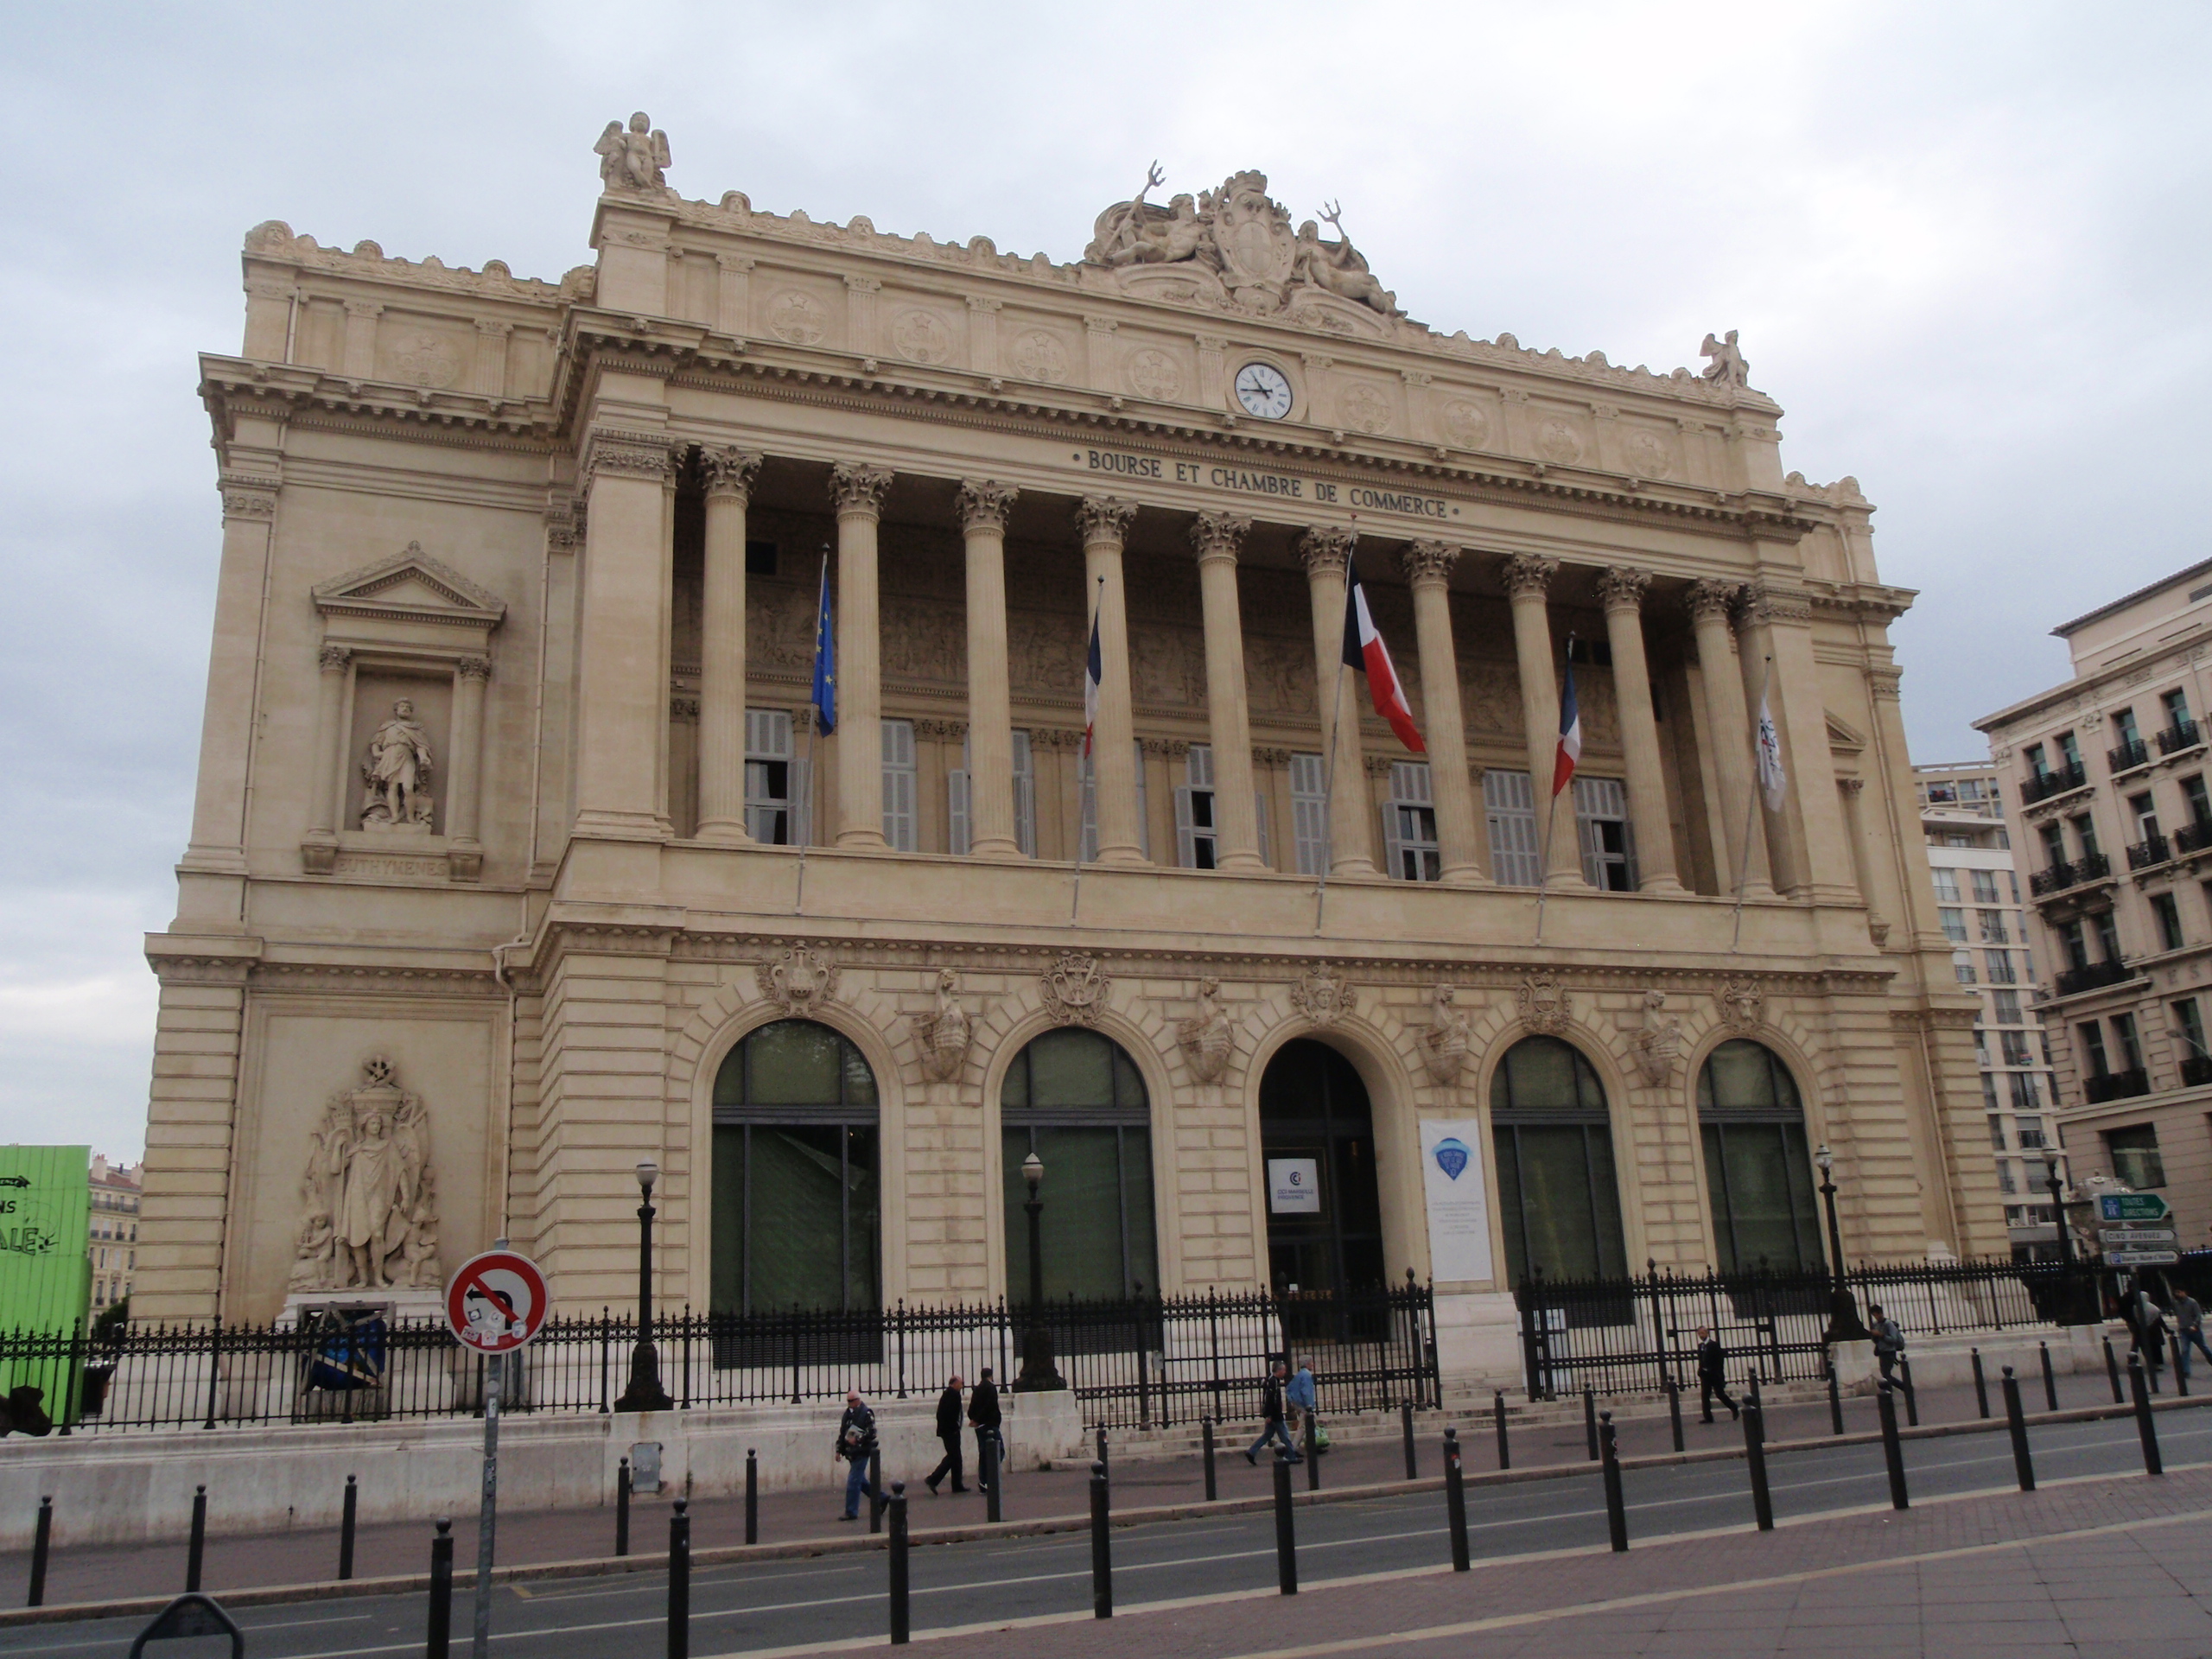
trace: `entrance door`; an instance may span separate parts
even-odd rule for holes
[[[1319,1041],[1300,1039],[1281,1049],[1263,1073],[1260,1105],[1266,1180],[1270,1281],[1278,1296],[1381,1287],[1386,1280],[1371,1116],[1368,1095],[1356,1071],[1342,1055]]]

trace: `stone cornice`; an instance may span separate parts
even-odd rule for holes
[[[241,419],[260,419],[346,429],[395,426],[408,429],[406,436],[481,448],[541,452],[553,446],[552,408],[543,399],[514,399],[352,378],[306,365],[257,364],[247,359],[202,354],[200,393],[221,441],[229,439]]]
[[[385,256],[377,243],[364,240],[350,251],[321,245],[312,235],[297,235],[282,220],[269,220],[253,228],[245,238],[242,259],[250,273],[257,266],[315,271],[411,289],[429,289],[550,308],[589,295],[595,275],[591,266],[575,267],[558,283],[514,276],[504,261],[490,260],[481,270],[448,267],[434,255],[418,262]]]

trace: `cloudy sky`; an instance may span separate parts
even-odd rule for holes
[[[742,188],[758,206],[1075,258],[1101,206],[1129,194],[1155,156],[1179,190],[1257,166],[1301,217],[1327,198],[1409,311],[1435,326],[1671,369],[1712,329],[1740,328],[1753,379],[1786,408],[1784,464],[1820,482],[1853,474],[1873,501],[1884,575],[1923,595],[1897,632],[1916,759],[1979,753],[1970,719],[2063,676],[2053,623],[2208,554],[2188,484],[2205,474],[2208,222],[2212,16],[2202,4],[1522,4],[702,5],[41,7],[8,0],[0,85],[25,142],[0,176],[0,295],[13,318],[0,543],[12,613],[1,663],[7,856],[0,880],[0,1140],[80,1141],[126,1157],[140,1152],[155,997],[138,936],[168,921],[188,820],[219,524],[194,354],[238,347],[242,232],[273,217],[321,240],[551,277],[585,260],[601,127],[643,106],[673,139],[671,182],[693,199]]]

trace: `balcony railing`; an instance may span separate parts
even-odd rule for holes
[[[2148,1078],[2145,1069],[2139,1067],[2126,1071],[2085,1077],[2083,1081],[2084,1096],[2088,1103],[2094,1104],[2145,1095],[2151,1091]]]
[[[2033,774],[2020,785],[2023,804],[2032,804],[2083,786],[2087,781],[2084,764],[2077,760],[2062,768]]]
[[[2139,737],[2129,739],[2107,753],[2110,770],[2115,775],[2148,765],[2151,758],[2146,744]]]
[[[2124,959],[2113,959],[2063,970],[2055,977],[2055,994],[2062,998],[2123,982],[2131,976],[2131,970]]]
[[[2180,1065],[2180,1071],[2184,1086],[2202,1086],[2212,1083],[2212,1056],[2196,1054],[2183,1058]]]
[[[2204,820],[2190,823],[2177,830],[2171,837],[2176,855],[2202,851],[2212,848],[2212,820]]]
[[[2162,754],[2171,755],[2201,745],[2204,741],[2197,722],[2193,720],[2183,720],[2158,734],[2157,741]]]
[[[2031,894],[2041,897],[2061,892],[2087,881],[2101,879],[2110,873],[2109,859],[2100,852],[2090,852],[2074,861],[2063,861],[2053,864],[2046,869],[2031,874],[2030,885]]]
[[[2172,855],[2167,839],[2163,834],[2153,833],[2127,849],[2126,854],[2130,868],[2135,870],[2147,868],[2170,861]]]

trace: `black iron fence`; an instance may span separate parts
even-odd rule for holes
[[[97,1334],[0,1332],[0,1390],[36,1389],[64,1433],[465,1417],[480,1412],[487,1363],[459,1345],[442,1322],[389,1322],[370,1306],[315,1313],[296,1325],[140,1325]],[[1139,1428],[1253,1415],[1271,1357],[1292,1352],[1312,1362],[1325,1413],[1439,1403],[1433,1294],[1426,1285],[1334,1294],[1214,1295],[1048,1303],[1039,1315],[1061,1376],[1077,1395],[1086,1424]],[[670,1314],[652,1322],[664,1383],[680,1409],[836,1402],[854,1387],[878,1400],[935,1395],[955,1372],[971,1383],[988,1365],[1004,1389],[1015,1380],[1033,1316],[1027,1307],[993,1304],[843,1312]],[[532,1344],[506,1360],[503,1412],[608,1413],[624,1388],[638,1325],[612,1313],[550,1320]]]

